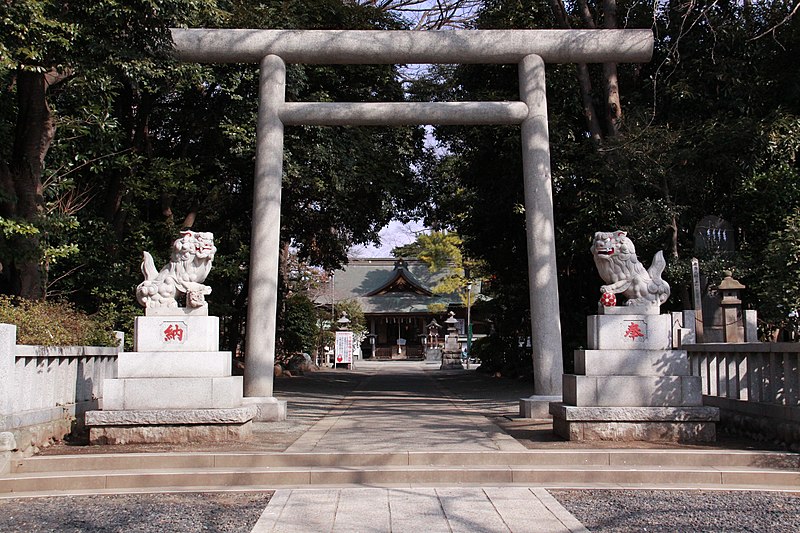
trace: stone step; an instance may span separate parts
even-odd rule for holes
[[[556,450],[539,449],[526,451],[456,452],[451,451],[439,452],[291,453],[282,452],[182,453],[133,453],[54,456],[38,456],[12,461],[10,466],[12,474],[85,472],[96,470],[231,468],[342,467],[413,467],[417,466],[444,467],[520,466],[543,467],[555,466],[586,467],[697,467],[716,468],[760,467],[774,469],[800,470],[800,454],[781,452],[767,452],[716,450],[638,449]]]
[[[446,485],[500,486],[517,484],[531,486],[595,485],[684,487],[697,486],[716,488],[734,487],[775,488],[800,487],[800,472],[752,467],[644,467],[559,465],[555,466],[393,466],[371,467],[294,467],[186,468],[145,469],[124,471],[114,470],[100,470],[84,472],[16,473],[0,478],[0,493],[68,492],[102,490],[123,491],[152,488],[219,487],[237,488],[323,485],[327,486],[358,485],[380,486],[409,485],[419,486]]]

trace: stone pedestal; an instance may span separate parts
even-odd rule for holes
[[[600,440],[621,441],[640,440],[658,442],[713,442],[715,438],[715,424],[719,419],[718,408],[703,407],[700,377],[691,375],[686,351],[673,349],[671,315],[659,315],[657,309],[627,309],[621,306],[608,313],[589,317],[587,331],[587,350],[575,351],[575,373],[563,376],[563,401],[549,404],[556,434],[568,440]]]
[[[526,398],[520,398],[519,402],[520,414],[520,418],[545,419],[550,418],[549,407],[550,403],[559,402],[563,399],[561,396],[536,395]]]
[[[446,350],[442,352],[441,364],[440,369],[464,369],[461,359],[461,351],[454,352]]]
[[[445,344],[442,352],[440,369],[464,369],[461,359],[461,350],[458,341],[458,337],[455,333],[448,335],[445,339]]]
[[[134,345],[138,351],[119,353],[117,379],[105,379],[102,410],[85,413],[91,444],[173,443],[245,440],[252,436],[252,421],[260,419],[260,402],[245,402],[243,395],[243,377],[231,375],[231,352],[219,351],[219,317],[205,316],[194,310],[168,309],[136,318]],[[273,398],[274,410],[280,411],[279,402]],[[282,414],[285,420],[285,401]]]

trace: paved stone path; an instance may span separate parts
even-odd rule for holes
[[[333,490],[279,490],[275,494],[254,528],[252,533],[298,533],[319,532],[348,533],[356,532],[427,533],[450,532],[478,533],[485,532],[546,533],[588,532],[579,522],[544,489],[530,489],[518,487],[498,488],[420,488],[402,489],[356,488]]]
[[[526,448],[504,432],[467,403],[448,395],[433,378],[432,372],[438,372],[437,367],[423,363],[388,362],[384,363],[361,362],[358,371],[374,372],[339,404],[329,412],[288,448],[286,452],[360,452],[435,451],[439,450],[472,451],[524,450]]]
[[[573,532],[587,530],[545,490],[516,487],[494,488],[391,488],[301,489],[277,491],[253,530],[254,533],[301,532],[471,532]],[[490,421],[472,404],[449,394],[434,378],[438,367],[421,363],[379,363],[361,362],[358,370],[371,375],[288,448],[286,452],[321,452],[474,451],[525,450],[524,446],[506,434]]]

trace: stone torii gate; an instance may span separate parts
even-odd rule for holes
[[[244,387],[251,402],[264,404],[261,420],[279,417],[267,407],[272,402],[276,320],[284,125],[416,125],[433,124],[462,125],[521,124],[534,379],[533,414],[546,416],[548,401],[560,401],[563,369],[558,295],[544,63],[648,62],[652,56],[653,38],[651,30],[474,30],[448,31],[173,29],[172,35],[179,60],[212,63],[260,63],[260,78]],[[395,64],[518,63],[520,101],[516,102],[378,103],[285,102],[286,63],[325,64]]]

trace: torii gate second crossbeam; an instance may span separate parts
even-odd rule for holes
[[[534,395],[530,400],[538,413],[546,414],[547,401],[561,401],[563,367],[561,342],[544,63],[648,62],[652,56],[653,38],[651,30],[473,30],[451,31],[172,29],[177,57],[187,62],[247,62],[260,64],[260,80],[246,344],[245,395],[253,403],[273,404],[273,375],[276,333],[277,294],[284,125],[298,125],[517,124],[521,125],[534,380]],[[285,102],[286,63],[327,64],[516,63],[519,69],[520,102],[382,103]],[[273,419],[266,408],[260,415],[261,420]]]

